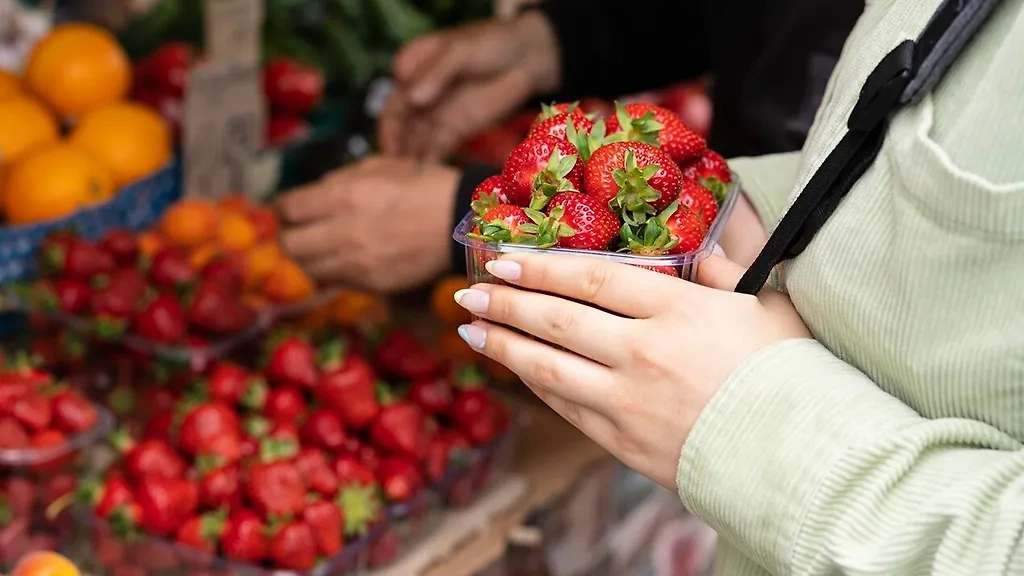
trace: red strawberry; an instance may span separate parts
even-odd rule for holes
[[[119,336],[127,328],[129,320],[135,313],[147,290],[146,280],[136,268],[119,269],[108,277],[99,277],[93,282],[96,287],[90,298],[90,307],[96,334],[102,338],[107,339]]]
[[[117,265],[122,266],[135,266],[138,253],[138,247],[135,234],[131,230],[120,228],[108,231],[101,241],[102,248],[112,255]]]
[[[624,220],[631,223],[639,223],[663,210],[678,197],[682,178],[680,169],[662,149],[642,142],[614,142],[596,149],[585,169],[586,192],[623,215]]]
[[[234,261],[225,257],[213,259],[203,267],[200,276],[203,281],[214,283],[219,285],[231,294],[240,294],[243,283],[243,276],[242,271]]]
[[[226,519],[223,512],[190,517],[183,523],[177,531],[175,540],[182,545],[209,553],[214,553],[225,528]]]
[[[139,483],[136,489],[135,496],[141,511],[140,524],[149,532],[156,535],[167,535],[173,533],[195,510],[198,504],[198,493],[194,484],[180,477],[176,478],[148,477]]]
[[[278,57],[266,63],[264,69],[264,92],[268,102],[275,110],[294,114],[298,116],[305,116],[318,106],[323,97],[325,80],[322,72],[316,68],[287,57]]]
[[[613,239],[619,234],[620,220],[607,206],[590,195],[576,192],[563,192],[554,197],[549,208],[549,223],[542,224],[541,234],[551,234],[558,238],[557,246],[566,248],[590,250],[605,250]]]
[[[305,505],[305,485],[299,472],[292,462],[287,460],[296,454],[296,444],[288,442],[277,442],[268,439],[261,446],[261,461],[250,466],[245,484],[245,492],[251,504],[266,517],[283,517],[300,514]]]
[[[671,234],[676,243],[668,252],[675,254],[683,254],[695,252],[700,249],[708,230],[702,219],[696,214],[680,206],[672,205],[658,219]]]
[[[660,146],[677,163],[682,163],[702,153],[706,148],[707,143],[703,137],[689,128],[674,114],[668,109],[645,103],[633,103],[622,106],[617,105],[616,115],[608,119],[608,133],[613,134],[622,130],[627,140]]]
[[[293,337],[286,337],[272,345],[265,372],[266,376],[274,383],[308,388],[312,387],[317,383],[318,375],[315,359],[315,350],[310,344],[301,338]]]
[[[294,460],[294,464],[308,489],[324,496],[333,496],[337,491],[339,486],[337,478],[323,452],[315,448],[303,447]]]
[[[179,42],[168,42],[160,47],[145,60],[143,66],[145,73],[143,80],[148,80],[154,87],[179,99],[183,97],[187,82],[189,71],[195,59],[195,49],[187,43]]]
[[[93,428],[98,420],[98,414],[96,409],[90,401],[77,391],[68,389],[58,393],[50,400],[53,416],[53,424],[60,430],[68,434],[76,434]]]
[[[189,410],[181,422],[178,432],[178,442],[183,452],[192,456],[208,455],[220,457],[224,465],[237,462],[241,458],[240,435],[240,426],[237,415],[228,405],[218,402],[209,402],[201,404]]]
[[[543,240],[537,236],[539,229],[538,225],[542,223],[544,215],[538,211],[508,204],[504,204],[494,207],[483,214],[474,230],[467,236],[489,242],[498,242],[540,244]]]
[[[269,555],[269,541],[265,534],[265,527],[263,522],[257,514],[248,510],[237,510],[229,517],[224,531],[221,536],[221,546],[225,556],[230,559],[255,564],[262,562]]]
[[[375,386],[376,376],[370,364],[361,356],[350,353],[339,366],[334,368],[327,367],[325,372],[319,379],[314,391],[318,400],[341,416],[346,426],[356,430],[362,430],[375,418],[380,409],[377,401]]]
[[[437,378],[421,379],[412,382],[408,392],[408,398],[429,414],[441,414],[446,412],[453,402],[454,390],[447,380],[442,377]]]
[[[7,524],[4,520],[26,517],[30,515],[35,505],[36,499],[36,489],[32,481],[20,476],[11,476],[0,481],[0,528]]]
[[[582,183],[583,170],[582,163],[578,161],[578,151],[571,143],[549,136],[537,136],[526,139],[511,153],[503,168],[504,192],[510,203],[521,206],[528,206],[537,210],[544,209],[551,197],[560,192],[568,190],[579,190]]]
[[[235,295],[229,292],[219,283],[202,281],[190,298],[187,310],[187,316],[190,323],[203,330],[218,334],[227,334],[241,331],[252,324],[255,319],[255,312],[241,303]]]
[[[100,518],[107,519],[117,515],[122,515],[121,519],[130,523],[139,522],[141,511],[136,503],[131,487],[124,479],[117,477],[107,478],[104,484],[85,484],[80,491],[86,502],[91,505],[95,514]]]
[[[450,463],[462,453],[469,450],[471,443],[460,433],[453,430],[445,430],[432,437],[428,445],[427,454],[424,465],[427,477],[432,482],[440,482],[447,472]]]
[[[589,134],[594,127],[594,122],[584,116],[576,114],[567,114],[563,113],[551,117],[538,124],[529,134],[530,137],[539,136],[550,136],[562,140],[567,140],[567,126],[570,122],[578,133]]]
[[[376,364],[386,376],[407,380],[432,377],[440,374],[443,369],[443,359],[435,352],[429,348],[417,337],[411,332],[401,329],[395,329],[390,331],[378,348],[374,357]]]
[[[45,237],[39,248],[37,255],[42,270],[45,274],[62,276],[68,247],[76,238],[75,233],[68,229],[60,229],[52,232]]]
[[[54,518],[63,511],[52,507],[59,506],[64,499],[75,497],[76,488],[78,484],[77,476],[69,473],[63,473],[51,477],[45,480],[41,490],[40,498],[42,506],[50,518]]]
[[[471,199],[471,208],[477,215],[482,216],[493,208],[503,204],[508,204],[508,199],[503,192],[504,180],[503,176],[499,174],[487,178],[474,189]]]
[[[658,266],[648,265],[632,264],[632,266],[648,270],[675,277],[679,278],[679,270],[674,266]]]
[[[302,392],[293,386],[281,386],[270,390],[267,394],[264,406],[262,408],[262,414],[273,422],[294,422],[303,416],[307,410],[306,400]]]
[[[208,379],[208,388],[211,398],[229,405],[236,405],[245,398],[252,402],[256,402],[258,406],[264,404],[266,392],[265,388],[266,384],[263,378],[253,374],[246,369],[234,363],[224,361],[217,363],[210,369]]]
[[[85,311],[89,304],[91,291],[90,287],[85,281],[72,278],[58,278],[40,285],[39,293],[36,297],[39,305],[43,310],[51,312],[57,311],[72,314],[78,314]]]
[[[336,451],[340,449],[345,439],[344,425],[339,415],[334,410],[321,408],[311,412],[300,429],[300,436],[305,443],[327,450]]]
[[[341,551],[343,543],[344,518],[341,510],[338,505],[332,502],[321,500],[317,500],[310,503],[302,513],[302,520],[312,529],[317,547],[321,555],[329,558]]]
[[[506,426],[504,410],[494,399],[488,391],[482,388],[469,388],[461,391],[456,398],[449,413],[452,421],[456,428],[474,445],[483,445],[494,441],[504,430]]]
[[[689,161],[681,166],[684,176],[698,181],[713,192],[719,204],[724,201],[727,186],[732,180],[732,173],[726,160],[715,151],[707,149],[700,156]]]
[[[370,437],[376,445],[388,451],[416,459],[423,455],[426,447],[426,421],[423,411],[417,406],[409,402],[398,401],[385,404],[370,428]]]
[[[154,298],[134,319],[135,330],[139,336],[149,341],[161,344],[175,344],[181,342],[186,335],[187,327],[184,311],[177,299],[165,294],[161,294]]]
[[[0,417],[0,450],[21,450],[29,447],[31,443],[30,437],[23,426],[16,420],[11,417]]]
[[[265,135],[265,143],[271,147],[283,147],[307,138],[312,129],[310,124],[304,118],[287,114],[273,114],[266,124]]]
[[[270,541],[269,557],[274,566],[281,569],[303,571],[312,569],[316,565],[317,555],[316,535],[310,526],[304,522],[290,522],[280,527]]]
[[[41,392],[29,390],[14,402],[10,414],[29,431],[40,431],[50,426],[53,414],[50,402]]]
[[[351,455],[346,455],[337,456],[333,464],[333,469],[340,486],[344,487],[349,486],[377,486],[376,475],[355,457]]]
[[[226,508],[234,510],[240,507],[242,501],[239,480],[240,473],[238,467],[234,465],[228,465],[214,468],[204,473],[199,482],[199,498],[202,506],[209,509],[215,509]]]
[[[196,274],[194,270],[189,264],[185,256],[175,249],[171,248],[164,248],[157,252],[153,257],[149,267],[149,274],[152,281],[158,286],[165,288],[176,288],[193,283],[196,279]]]
[[[59,270],[62,276],[87,281],[98,275],[108,274],[114,271],[116,265],[112,255],[99,246],[83,238],[76,237],[68,240],[63,246],[63,250],[57,250],[46,255],[50,259],[50,264],[53,269]]]
[[[682,189],[679,195],[679,202],[682,207],[699,216],[706,226],[710,228],[717,216],[719,207],[717,202],[713,193],[695,180],[688,179],[684,179]]]
[[[175,425],[175,411],[172,409],[165,409],[158,412],[149,419],[144,428],[143,433],[143,438],[149,438],[169,441],[172,437]]]
[[[378,495],[379,488],[371,473],[370,481],[366,483],[353,482],[343,483],[336,499],[336,503],[342,512],[344,523],[344,535],[351,537],[365,536],[373,524],[379,520],[383,511]]]
[[[573,102],[569,103],[563,103],[541,104],[541,111],[534,119],[530,125],[528,132],[532,132],[544,121],[561,114],[569,114],[582,118],[586,118],[584,111],[580,108],[579,102]]]
[[[416,460],[412,460],[406,457],[390,456],[382,460],[377,475],[379,482],[388,501],[393,502],[404,502],[416,495],[423,486],[423,478]]]
[[[266,438],[278,441],[293,443],[297,445],[300,441],[299,431],[294,422],[288,421],[271,422],[271,429]]]
[[[146,478],[160,477],[165,478],[183,478],[187,469],[186,463],[173,447],[165,441],[151,438],[143,440],[136,444],[132,444],[131,438],[122,433],[115,433],[112,437],[115,447],[124,454],[124,470],[130,480],[141,481]]]

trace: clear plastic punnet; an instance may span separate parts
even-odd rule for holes
[[[501,480],[508,476],[513,468],[515,453],[522,416],[518,414],[514,414],[506,431],[491,443],[458,453],[452,455],[447,473],[432,489],[440,495],[447,507],[458,509],[470,507],[491,488],[499,484]]]
[[[469,237],[475,225],[475,214],[471,211],[460,221],[453,233],[453,238],[465,247],[468,279],[471,285],[479,283],[498,284],[504,283],[484,269],[486,263],[499,257],[503,254],[516,253],[543,253],[567,256],[578,256],[602,259],[635,266],[664,270],[673,269],[676,275],[686,280],[693,280],[699,263],[710,256],[722,233],[740,194],[740,180],[734,172],[725,197],[716,217],[699,249],[692,253],[658,256],[642,256],[622,252],[594,251],[560,248],[540,248],[523,244],[489,242]]]

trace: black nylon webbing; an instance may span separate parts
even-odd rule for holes
[[[1001,0],[944,0],[916,41],[905,40],[885,56],[869,76],[848,121],[848,131],[815,172],[779,224],[760,253],[736,286],[736,292],[754,294],[760,291],[775,265],[800,254],[811,241],[853,186],[874,162],[882,146],[891,116],[904,105],[916,103],[938,83],[969,41]]]

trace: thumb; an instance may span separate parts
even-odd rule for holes
[[[728,259],[717,245],[714,253],[706,259],[700,262],[697,268],[696,279],[698,283],[704,286],[725,291],[733,291],[745,272],[742,266]]]

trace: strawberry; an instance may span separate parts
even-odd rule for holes
[[[177,529],[175,539],[179,544],[212,554],[216,551],[217,545],[224,531],[226,522],[225,513],[220,512],[190,517]]]
[[[90,298],[90,308],[96,335],[103,339],[110,339],[120,336],[127,327],[130,318],[134,316],[147,290],[146,280],[136,268],[119,269],[107,277],[98,277],[93,281],[94,290]]]
[[[585,134],[589,134],[594,127],[594,122],[584,116],[562,113],[551,117],[541,122],[530,132],[529,137],[540,136],[550,136],[560,140],[572,141],[567,139],[567,126],[571,123],[577,133]]]
[[[376,475],[354,456],[345,454],[337,457],[333,464],[333,469],[340,486],[344,487],[349,486],[367,486],[372,487],[377,485]]]
[[[221,361],[213,365],[209,372],[207,387],[211,398],[229,405],[236,405],[246,398],[260,406],[264,402],[266,384],[263,378],[255,375],[237,364],[225,361]]]
[[[306,116],[319,105],[323,97],[325,85],[323,71],[288,57],[277,57],[267,62],[264,68],[263,83],[263,93],[271,107],[276,111],[284,112],[300,116]]]
[[[652,265],[630,264],[635,267],[652,271],[674,277],[679,277],[679,270],[674,266],[656,266]]]
[[[49,312],[63,312],[69,314],[78,314],[84,312],[88,306],[91,292],[89,285],[83,280],[72,278],[58,278],[40,284],[38,293],[32,296],[35,302],[42,310]]]
[[[44,430],[51,425],[53,414],[50,402],[42,393],[34,390],[28,390],[13,403],[10,413],[28,432]]]
[[[297,337],[284,337],[271,344],[269,358],[264,372],[269,380],[278,384],[295,386],[307,388],[313,387],[317,382],[318,374],[315,358],[316,354],[314,348],[306,341]]]
[[[98,421],[98,412],[91,402],[76,390],[67,389],[59,392],[50,400],[53,417],[53,425],[63,432],[70,435],[86,431],[94,427]]]
[[[141,481],[146,478],[180,478],[184,476],[187,469],[186,463],[173,447],[165,441],[151,438],[142,440],[136,444],[123,432],[115,432],[112,436],[112,440],[116,448],[124,454],[124,469],[129,479],[136,481]]]
[[[549,222],[542,226],[542,234],[552,234],[558,238],[558,247],[589,250],[605,250],[609,244],[619,233],[619,218],[605,205],[591,195],[575,192],[563,192],[552,199],[549,211]]]
[[[182,42],[169,42],[162,45],[144,60],[143,68],[145,73],[142,79],[151,82],[153,86],[161,92],[166,93],[180,99],[184,96],[190,69],[196,58],[195,49],[189,44]]]
[[[34,508],[37,496],[35,485],[26,478],[18,476],[10,476],[0,481],[0,527],[6,525],[11,519],[16,518],[28,517]]]
[[[477,446],[487,444],[493,441],[503,432],[506,425],[503,407],[498,404],[486,389],[480,388],[468,388],[462,390],[457,396],[449,412],[450,417],[457,430],[461,432],[470,443]]]
[[[75,237],[68,240],[63,246],[63,250],[58,250],[52,253],[47,253],[46,257],[51,258],[50,264],[53,269],[60,270],[60,276],[87,281],[98,275],[108,274],[114,271],[116,264],[113,256],[99,246],[83,238]]]
[[[170,441],[173,436],[175,426],[176,414],[173,409],[164,409],[154,414],[147,422],[143,430],[142,437]]]
[[[131,524],[137,523],[141,517],[141,510],[136,502],[131,487],[124,479],[117,477],[110,477],[102,484],[86,483],[79,489],[79,496],[84,499],[86,503],[90,505],[97,516],[104,519],[113,519],[117,518],[119,522]]]
[[[219,285],[230,294],[240,294],[243,284],[243,273],[239,266],[231,259],[224,257],[220,257],[212,260],[203,267],[200,274],[201,280]]]
[[[549,247],[555,244],[549,237],[538,237],[539,225],[544,221],[544,214],[535,210],[507,204],[503,204],[489,210],[480,218],[479,222],[472,232],[466,236],[488,242],[504,242],[537,245],[541,247]]]
[[[183,452],[194,457],[199,455],[216,456],[222,459],[223,464],[238,462],[241,456],[240,437],[240,425],[236,413],[226,404],[219,402],[206,402],[191,408],[184,417],[178,430],[178,443]]]
[[[428,445],[424,466],[427,477],[430,481],[436,483],[441,481],[447,472],[450,463],[464,453],[470,449],[469,441],[459,432],[452,430],[445,430],[432,437]]]
[[[294,422],[303,416],[307,410],[306,400],[302,392],[293,386],[281,386],[270,390],[267,394],[265,403],[262,409],[262,413],[265,417],[274,422]]]
[[[240,471],[236,465],[226,465],[204,471],[199,481],[199,497],[201,505],[208,509],[218,509],[225,508],[233,510],[240,508],[242,500],[239,482]]]
[[[344,517],[341,510],[337,504],[323,500],[314,500],[303,510],[302,519],[313,531],[317,548],[321,555],[328,558],[340,552],[343,545]]]
[[[77,238],[71,229],[59,229],[48,234],[39,247],[37,255],[40,266],[44,274],[62,276],[69,246]]]
[[[196,279],[196,273],[182,253],[170,247],[159,250],[154,256],[149,264],[149,277],[159,287],[172,289],[177,288],[193,283]]]
[[[371,426],[370,431],[370,437],[377,446],[394,453],[417,459],[424,453],[426,446],[426,423],[423,411],[416,405],[406,401],[391,401],[390,393],[385,386],[381,386],[381,394],[383,407]]]
[[[527,139],[512,152],[504,165],[502,173],[504,180],[503,190],[510,203],[538,210],[543,210],[553,195],[566,190],[579,190],[582,183],[583,170],[582,162],[578,162],[578,151],[570,142],[549,136],[535,136]]]
[[[257,564],[263,561],[269,555],[269,541],[265,533],[265,527],[263,522],[257,514],[249,510],[235,510],[228,519],[220,540],[222,550],[227,558],[252,564]]]
[[[78,484],[77,476],[69,473],[63,473],[51,477],[45,480],[42,486],[40,495],[41,505],[49,518],[55,518],[62,512],[53,508],[55,506],[59,506],[62,501],[68,498],[74,499],[76,495],[76,488]]]
[[[296,454],[296,444],[289,442],[278,442],[266,439],[261,445],[261,460],[249,467],[244,490],[250,503],[265,517],[282,517],[300,514],[305,505],[305,485],[299,472],[293,463],[288,460]]]
[[[475,188],[472,194],[471,201],[471,208],[478,216],[482,216],[490,210],[500,205],[508,204],[508,199],[503,191],[504,179],[502,175],[499,174],[488,177]]]
[[[174,533],[195,510],[198,504],[198,493],[194,484],[182,478],[147,477],[136,486],[135,497],[141,511],[140,525],[150,533],[162,536]]]
[[[664,209],[678,197],[682,178],[680,169],[663,150],[643,142],[613,142],[597,149],[585,167],[586,192],[622,215],[624,221],[631,223],[641,223]]]
[[[130,230],[122,228],[119,228],[108,231],[101,241],[101,245],[104,250],[112,256],[118,266],[135,266],[138,254],[138,246],[135,234]]]
[[[137,334],[148,341],[163,344],[177,344],[185,338],[187,331],[187,326],[184,311],[177,299],[165,294],[161,294],[148,303],[134,319],[134,327]]]
[[[680,205],[698,216],[707,227],[711,226],[717,216],[719,207],[714,194],[708,189],[695,180],[689,179],[683,179],[683,185],[679,195],[679,201]]]
[[[646,103],[634,103],[623,106],[616,104],[616,114],[608,119],[608,133],[624,132],[626,140],[637,142],[642,142],[661,147],[674,162],[682,163],[701,154],[706,148],[707,144],[704,138],[689,128],[671,111],[662,107]]]
[[[675,247],[668,249],[671,254],[683,254],[695,252],[700,249],[708,230],[702,219],[697,214],[676,205],[671,205],[657,220],[668,229],[676,243]]]
[[[364,536],[369,532],[370,528],[380,517],[383,511],[378,495],[379,487],[372,473],[365,471],[359,474],[369,474],[369,482],[342,482],[336,499],[336,503],[342,512],[344,521],[344,534],[349,537],[357,537]]]
[[[732,174],[726,160],[714,150],[706,149],[696,158],[690,160],[681,166],[684,177],[694,179],[714,193],[716,201],[720,204],[724,202],[727,190],[727,186],[732,180]]]
[[[252,324],[255,319],[255,312],[238,301],[237,296],[229,292],[219,283],[204,281],[199,284],[189,300],[187,311],[188,321],[200,329],[217,334],[227,334],[241,331]]]
[[[331,451],[336,451],[340,449],[345,439],[344,425],[340,416],[334,410],[322,408],[314,410],[310,413],[300,429],[300,436],[304,443]]]
[[[379,464],[380,455],[375,447],[355,437],[349,437],[344,444],[340,453],[354,458],[366,468],[372,472],[374,472]]]
[[[362,431],[375,418],[380,409],[377,401],[375,386],[376,375],[369,363],[361,355],[349,354],[339,366],[333,368],[329,365],[319,379],[314,391],[315,397],[327,407],[335,411],[349,428]]]
[[[316,565],[317,555],[316,536],[310,526],[304,522],[299,521],[285,524],[278,529],[270,541],[269,550],[269,557],[274,566],[281,569],[303,571],[310,570]]]
[[[398,456],[388,456],[381,461],[380,468],[376,474],[386,499],[391,502],[403,502],[409,500],[418,493],[423,486],[423,478],[416,460]]]
[[[453,402],[454,390],[447,380],[442,377],[420,379],[413,381],[409,388],[408,395],[409,400],[416,404],[426,412],[430,414],[442,414],[446,412]]]
[[[390,331],[380,344],[374,355],[375,363],[386,376],[406,380],[432,377],[440,374],[443,368],[443,360],[436,352],[424,345],[422,341],[411,332],[401,329],[395,329]]]
[[[294,460],[294,464],[307,488],[313,492],[326,496],[332,496],[337,492],[339,485],[338,480],[323,452],[319,449],[308,447],[302,447]]]
[[[21,450],[29,447],[31,443],[30,437],[25,429],[16,419],[9,417],[0,417],[0,450]]]
[[[569,103],[563,103],[541,104],[541,111],[534,119],[529,127],[528,132],[532,132],[544,121],[561,114],[569,114],[583,118],[587,118],[584,112],[580,107],[579,102],[573,102]]]

